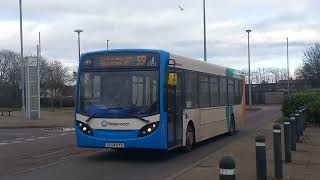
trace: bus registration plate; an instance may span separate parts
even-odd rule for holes
[[[124,143],[105,143],[105,147],[110,148],[124,148]]]

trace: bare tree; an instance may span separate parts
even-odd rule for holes
[[[66,84],[70,83],[72,81],[72,77],[69,72],[68,69],[69,68],[64,67],[61,61],[56,60],[52,62],[49,62],[48,71],[47,73],[48,77],[47,86],[50,91],[51,95],[52,105],[53,108],[53,104],[54,100],[58,100],[59,99],[61,103],[61,98],[63,94]]]
[[[13,86],[17,85],[19,79],[20,81],[21,77],[21,70],[20,55],[10,50],[1,50],[0,53],[0,86],[3,86],[4,84]]]
[[[310,81],[313,85],[315,85],[320,86],[320,45],[319,43],[315,43],[315,45],[307,49],[304,53],[303,61],[303,65],[299,68],[297,69],[296,73],[297,79],[302,79]]]
[[[254,69],[251,71],[251,79],[252,83],[256,84],[267,83],[276,83],[280,80],[286,80],[287,78],[287,71],[285,68],[269,67],[265,68],[265,67],[258,68]],[[248,80],[248,74],[246,69],[243,69],[242,71],[245,75],[246,76],[246,80]]]

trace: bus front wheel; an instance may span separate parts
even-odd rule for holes
[[[195,142],[195,133],[193,125],[191,123],[187,126],[186,137],[186,144],[184,148],[185,153],[186,152],[188,152],[192,151],[193,146]]]

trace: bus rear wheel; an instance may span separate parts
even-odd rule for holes
[[[195,142],[195,134],[193,126],[190,123],[187,128],[186,135],[186,144],[184,148],[184,152],[188,152],[192,151],[193,146]]]

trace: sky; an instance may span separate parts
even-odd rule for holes
[[[88,1],[80,0],[22,0],[23,14],[24,55],[36,54],[36,45],[38,41],[38,32],[41,32],[42,55],[52,59],[60,60],[71,69],[76,69],[78,61],[77,36],[73,31],[80,28],[85,31],[81,34],[81,52],[106,49],[106,42],[109,38],[109,47],[113,49],[126,48],[147,48],[162,49],[177,54],[201,60],[203,59],[203,5],[201,0],[120,0],[92,0]],[[289,55],[291,72],[301,65],[304,50],[320,40],[320,2],[316,0],[235,0],[206,0],[207,44],[207,54],[209,62],[238,69],[246,68],[248,64],[247,47],[247,36],[246,29],[250,29],[251,64],[251,68],[264,67],[273,67],[286,68],[286,38],[289,37]],[[0,13],[0,49],[9,49],[20,52],[19,16],[19,0],[1,0]],[[184,8],[183,12],[179,9],[178,5]]]

